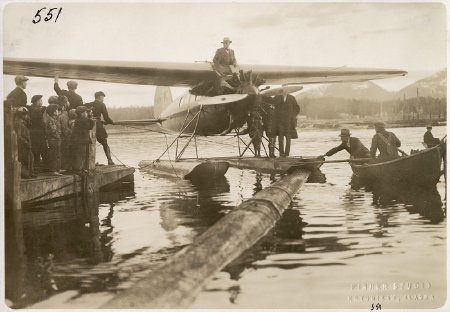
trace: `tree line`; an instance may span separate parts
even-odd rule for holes
[[[147,119],[154,118],[153,113],[153,106],[132,106],[128,107],[118,107],[116,108],[112,107],[108,107],[108,112],[112,120],[116,121],[117,120],[132,120]]]
[[[389,119],[396,120],[431,119],[440,119],[446,117],[446,98],[419,97],[419,98],[400,99],[385,101],[379,101],[363,99],[349,99],[332,97],[316,98],[305,98],[298,101],[301,108],[301,115],[305,115],[310,119],[324,119],[355,118],[385,117]],[[133,106],[129,107],[108,108],[108,112],[113,120],[134,120],[154,118],[153,111],[153,106]]]
[[[422,97],[406,99],[398,99],[386,101],[380,101],[364,99],[350,99],[329,97],[315,99],[307,98],[301,99],[299,103],[302,109],[302,114],[311,119],[322,119],[357,118],[379,117],[382,116],[391,119],[402,120],[425,119],[440,119],[446,117],[446,98],[442,98]]]

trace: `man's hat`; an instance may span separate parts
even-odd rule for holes
[[[78,106],[75,111],[78,115],[83,114],[81,113],[86,112],[90,110],[85,106]]]
[[[339,136],[342,137],[349,137],[351,134],[349,129],[343,128],[345,129],[341,129],[341,132]]]
[[[19,75],[15,77],[15,83],[18,84],[19,84],[25,81],[30,80],[28,78],[22,75]]]
[[[46,109],[47,114],[52,115],[58,110],[58,105],[54,104],[50,104]]]
[[[70,89],[76,89],[78,84],[76,81],[70,80],[72,81],[68,81],[67,83],[67,87]]]
[[[37,101],[43,97],[42,95],[34,95],[31,99],[31,103],[33,103],[33,104],[37,102]]]
[[[229,37],[224,37],[223,41],[220,43],[228,42],[232,43],[232,42]]]
[[[100,96],[106,96],[104,92],[100,91],[96,92],[94,95],[94,97],[97,98]]]
[[[432,125],[431,124],[427,124],[426,129],[432,129]]]
[[[384,122],[380,121],[381,122],[375,122],[374,125],[375,128],[383,128],[383,130],[386,126]]]
[[[59,101],[58,96],[50,96],[48,99],[48,103],[51,104],[59,104]]]

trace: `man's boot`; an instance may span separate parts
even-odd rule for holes
[[[279,144],[279,151],[280,157],[285,157],[284,146],[284,136],[278,136]]]
[[[106,156],[108,160],[108,165],[114,165],[116,164],[112,161],[110,149],[108,145],[104,145],[103,148],[104,146],[104,151]]]
[[[274,152],[275,148],[274,143],[275,145],[275,138],[269,138],[269,157],[271,158],[275,158],[275,156]]]

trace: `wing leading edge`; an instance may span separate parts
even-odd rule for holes
[[[53,60],[31,59],[4,58],[3,63],[4,74],[15,75],[23,75],[39,77],[53,77],[57,74],[60,78],[101,81],[116,83],[184,87],[193,87],[204,81],[209,81],[215,78],[215,74],[210,63],[186,63],[152,62],[73,60]],[[325,67],[312,67],[269,65],[255,65],[241,64],[239,68],[245,71],[252,70],[254,74],[258,74],[269,84],[277,85],[288,84],[304,84],[361,81],[386,78],[406,75],[407,71],[391,69],[355,68],[341,67],[337,68]]]

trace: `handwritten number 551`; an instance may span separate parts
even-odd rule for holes
[[[40,22],[42,18],[41,15],[41,11],[46,9],[46,7],[39,9],[36,13],[34,19],[31,21],[35,24],[39,23]],[[45,17],[44,16],[44,21],[46,22],[50,21],[53,17],[53,15],[52,11],[57,10],[58,8],[53,8],[49,9]],[[55,24],[57,20],[61,12],[62,12],[62,7],[61,9],[60,7],[58,11],[55,20]],[[46,12],[44,11],[42,14],[43,14]]]

